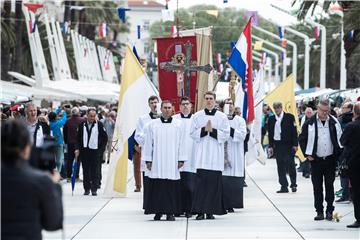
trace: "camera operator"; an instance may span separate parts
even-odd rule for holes
[[[30,167],[27,162],[30,156],[31,146],[30,136],[29,132],[24,124],[17,120],[8,120],[1,125],[1,176],[1,205],[2,211],[1,220],[2,224],[1,239],[42,239],[41,230],[53,231],[61,229],[63,225],[62,188],[58,183],[60,177],[58,173],[43,172]]]

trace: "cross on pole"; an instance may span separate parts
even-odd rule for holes
[[[192,49],[192,43],[188,42],[184,44],[186,54],[184,55],[181,51],[177,52],[177,50],[171,62],[164,62],[160,63],[160,68],[169,71],[176,72],[177,76],[177,80],[178,94],[179,97],[184,96],[190,96],[190,78],[191,72],[203,71],[209,74],[213,69],[211,65],[209,64],[202,66],[197,65],[196,61],[192,61],[191,57]],[[184,81],[185,83],[185,95],[184,92]]]

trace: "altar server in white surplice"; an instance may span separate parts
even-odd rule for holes
[[[222,172],[224,169],[224,143],[228,138],[230,134],[230,129],[229,122],[225,114],[215,109],[216,94],[212,92],[206,92],[204,96],[206,104],[206,108],[198,112],[194,115],[190,133],[195,142],[194,146],[196,163],[195,165],[197,170],[197,181],[192,206],[192,212],[199,215],[195,218],[198,220],[204,220],[206,215],[206,219],[214,219],[214,215],[221,215],[226,214],[223,203],[222,194]]]
[[[171,221],[175,220],[175,214],[181,214],[180,175],[179,169],[183,166],[187,158],[184,140],[184,133],[182,123],[180,120],[171,117],[173,109],[170,101],[164,100],[161,104],[161,108],[162,116],[159,118],[149,123],[146,129],[145,141],[143,153],[144,153],[143,159],[145,160],[148,171],[147,202],[145,206],[145,214],[155,214],[154,220],[161,220],[162,214],[166,214],[166,220]]]
[[[182,213],[185,213],[185,217],[191,217],[191,212],[192,200],[195,188],[196,175],[196,171],[195,166],[193,149],[194,142],[190,135],[190,130],[193,117],[193,114],[191,114],[192,105],[188,97],[182,97],[180,103],[180,113],[175,115],[173,117],[182,121],[185,135],[184,141],[187,157],[187,161],[185,161],[184,166],[180,169],[181,183],[181,207]]]
[[[225,209],[229,212],[234,212],[234,208],[243,208],[243,196],[244,174],[245,170],[244,147],[244,141],[246,137],[247,131],[246,126],[246,122],[243,118],[239,116],[234,113],[235,108],[232,100],[229,99],[225,101],[224,111],[228,116],[230,127],[230,136],[225,145],[225,149],[224,168],[222,180],[223,186],[223,195],[224,205]]]
[[[145,162],[141,158],[145,139],[146,127],[149,123],[158,117],[157,111],[157,107],[159,100],[157,96],[150,96],[148,100],[148,104],[150,109],[150,112],[141,116],[138,121],[134,136],[135,142],[133,162],[134,166],[135,192],[140,192],[141,188],[141,171],[143,174],[143,208],[144,210],[147,200],[147,191],[146,187],[148,178],[147,176]]]

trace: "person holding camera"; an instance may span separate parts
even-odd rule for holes
[[[64,143],[62,131],[63,126],[66,124],[67,119],[67,115],[65,111],[63,111],[60,107],[54,112],[50,112],[49,115],[50,128],[52,135],[56,140],[56,145],[57,143],[56,150],[56,158],[55,156],[56,164],[56,168],[60,173],[64,162]]]
[[[87,116],[87,120],[80,123],[78,128],[77,139],[77,143],[75,147],[75,155],[77,158],[80,154],[80,159],[82,163],[83,171],[83,185],[85,190],[84,195],[89,195],[91,190],[93,196],[97,196],[97,189],[99,188],[100,176],[99,168],[98,166],[100,159],[101,154],[104,152],[107,142],[107,135],[103,125],[101,122],[96,120],[96,110],[92,108],[88,110]]]
[[[42,239],[41,230],[53,231],[62,229],[63,225],[62,189],[58,183],[60,178],[57,172],[52,173],[40,171],[29,166],[28,161],[31,150],[31,137],[26,125],[22,122],[18,120],[9,120],[1,124],[1,131],[1,181],[1,207],[2,211],[1,218],[2,225],[1,236],[2,239]]]

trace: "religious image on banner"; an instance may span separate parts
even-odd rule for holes
[[[190,97],[192,103],[195,104],[196,100],[197,78],[197,71],[203,71],[210,73],[212,69],[211,65],[199,66],[197,64],[197,55],[196,36],[186,36],[188,37],[170,38],[157,38],[158,65],[159,81],[159,91],[161,99],[171,100],[174,105],[177,112],[178,110],[181,97],[186,96]]]

